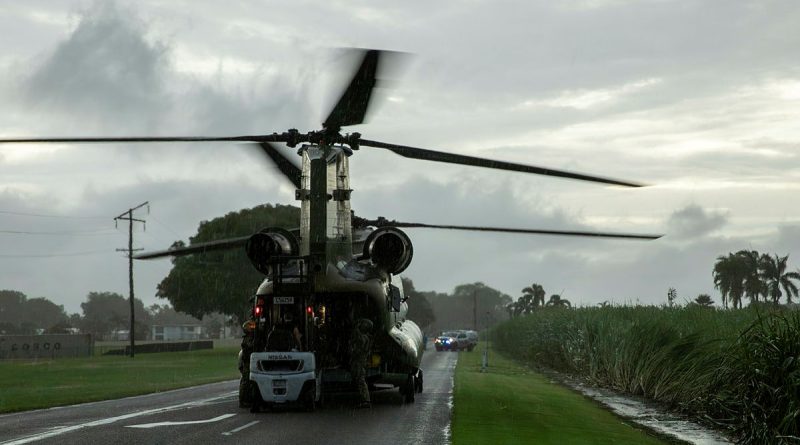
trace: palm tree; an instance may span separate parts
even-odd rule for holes
[[[714,302],[713,301],[711,297],[707,294],[701,294],[695,298],[694,303],[702,307],[713,307]]]
[[[747,274],[747,265],[741,256],[730,253],[726,256],[719,256],[716,262],[712,273],[714,280],[715,288],[719,289],[721,293],[723,305],[727,309],[729,299],[735,309],[741,306],[741,299],[744,292],[744,281]]]
[[[546,293],[542,286],[534,282],[532,285],[523,289],[523,296],[517,301],[523,301],[524,313],[531,313],[537,306],[544,306],[545,303],[544,298]]]
[[[571,303],[566,299],[561,298],[561,296],[557,294],[553,294],[547,302],[547,306],[562,307],[566,307],[571,308]]]
[[[761,255],[755,250],[741,250],[735,254],[739,256],[745,267],[745,273],[743,285],[745,296],[749,299],[751,303],[759,301],[759,296],[764,294],[764,300],[766,301],[767,292],[765,284],[761,277]]]
[[[796,280],[800,281],[800,272],[786,272],[788,256],[780,257],[776,254],[774,258],[764,254],[761,258],[761,276],[765,283],[768,294],[774,303],[779,303],[780,299],[785,291],[787,303],[791,303],[792,296],[798,296],[798,288],[791,280]]]

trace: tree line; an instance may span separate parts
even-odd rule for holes
[[[741,308],[743,298],[749,299],[750,303],[769,302],[776,304],[780,303],[781,298],[785,295],[787,304],[792,303],[792,297],[798,296],[798,288],[794,281],[800,282],[800,268],[796,271],[788,271],[788,255],[784,256],[764,254],[754,250],[740,250],[740,251],[717,257],[712,273],[715,287],[720,291],[723,306],[727,308],[729,304],[736,308]]]
[[[430,335],[437,335],[440,331],[460,329],[471,329],[480,330],[498,323],[507,319],[505,308],[513,300],[510,296],[481,282],[462,284],[458,285],[449,293],[416,290],[411,279],[403,278],[405,294],[409,297],[409,310],[407,317],[419,325],[422,330]]]
[[[44,297],[28,298],[24,293],[13,290],[0,290],[0,334],[13,335],[88,333],[97,339],[109,338],[116,331],[130,331],[130,307],[129,300],[119,294],[111,292],[90,292],[81,306],[82,313],[67,314],[62,305],[58,305]],[[169,305],[154,304],[146,308],[141,300],[134,299],[135,324],[134,329],[135,338],[141,340],[150,339],[151,325],[201,324],[211,336],[216,336],[227,321],[226,317],[215,312],[201,320],[175,310]]]

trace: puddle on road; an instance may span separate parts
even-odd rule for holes
[[[655,407],[644,402],[629,398],[609,390],[588,387],[580,383],[564,380],[563,383],[587,396],[596,400],[617,414],[660,433],[697,445],[720,445],[733,443],[718,432],[709,429],[697,423]]]

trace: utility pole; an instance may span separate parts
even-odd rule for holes
[[[477,288],[473,290],[473,330],[477,332],[478,331],[477,316]]]
[[[144,249],[133,249],[133,222],[141,222],[146,229],[146,221],[141,219],[133,218],[134,211],[148,205],[148,214],[149,212],[149,203],[147,201],[126,211],[114,218],[115,224],[121,220],[128,221],[129,225],[129,233],[128,248],[124,249],[118,248],[117,251],[127,252],[129,263],[129,292],[130,314],[130,328],[129,332],[130,346],[130,357],[134,358],[134,349],[135,345],[134,338],[134,325],[135,321],[134,310],[134,292],[133,269],[133,252]]]

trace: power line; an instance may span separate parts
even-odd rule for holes
[[[24,212],[6,211],[0,210],[0,214],[6,214],[22,216],[40,217],[49,218],[79,219],[105,219],[108,217],[92,216],[61,215],[49,214],[30,213]]]
[[[96,250],[94,251],[73,252],[69,253],[59,253],[37,254],[0,254],[0,258],[42,258],[65,257],[83,256],[90,255],[94,255],[104,253],[112,253],[108,250]]]
[[[43,235],[64,236],[68,235],[70,236],[74,235],[83,236],[102,236],[117,235],[118,231],[108,228],[107,229],[103,229],[83,231],[32,231],[10,230],[0,230],[0,234],[21,235]]]

